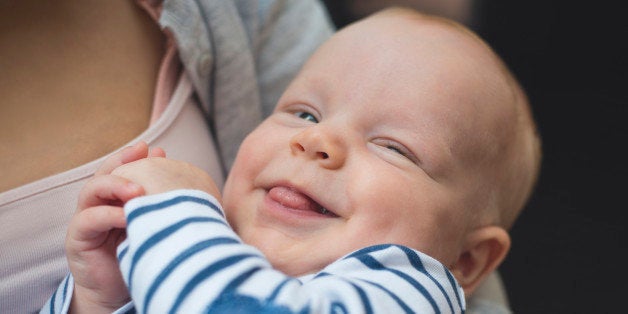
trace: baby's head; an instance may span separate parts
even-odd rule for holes
[[[409,246],[432,256],[448,267],[469,295],[481,280],[501,263],[510,246],[507,232],[531,193],[540,164],[540,144],[525,95],[503,63],[482,40],[458,24],[405,9],[389,9],[355,23],[340,31],[318,49],[280,99],[274,113],[245,139],[225,186],[223,197],[228,219],[244,241],[259,248],[275,267],[293,276],[315,272],[351,251],[374,244],[391,243]]]

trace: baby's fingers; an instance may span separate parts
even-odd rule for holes
[[[133,198],[140,196],[144,194],[144,189],[140,186],[122,177],[111,175],[94,176],[83,188],[80,193],[78,203],[78,210],[82,210],[90,207],[104,205],[121,205]]]
[[[100,175],[109,174],[116,168],[124,164],[144,158],[149,157],[149,150],[148,146],[145,142],[141,141],[134,145],[126,147],[107,158],[105,160],[98,170],[95,173],[96,176]]]
[[[103,205],[88,208],[77,214],[73,219],[68,230],[68,236],[72,239],[78,241],[89,241],[102,236],[107,232],[116,229],[126,228],[126,221],[123,208],[116,206]]]
[[[149,153],[148,157],[161,157],[165,158],[166,157],[166,153],[165,152],[162,148],[158,147],[153,147],[155,148],[151,148]]]

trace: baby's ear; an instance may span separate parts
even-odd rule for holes
[[[464,290],[467,297],[471,295],[482,281],[493,271],[500,265],[510,248],[511,241],[508,232],[499,226],[487,226],[472,231],[467,237],[463,250],[455,263],[450,269],[461,286]]]

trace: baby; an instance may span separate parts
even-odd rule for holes
[[[481,39],[459,24],[406,9],[390,8],[340,30],[314,53],[279,101],[274,112],[243,141],[221,197],[209,176],[193,166],[166,158],[160,149],[148,153],[145,144],[135,145],[110,158],[80,194],[79,209],[70,225],[66,246],[72,276],[68,276],[43,310],[64,311],[71,305],[73,311],[111,310],[124,305],[122,312],[133,307],[140,312],[353,312],[464,312],[465,300],[502,261],[510,248],[509,229],[532,192],[540,164],[540,142],[525,95],[502,61]],[[120,228],[126,227],[126,239],[114,253],[124,236]],[[121,275],[116,260],[120,260]]]

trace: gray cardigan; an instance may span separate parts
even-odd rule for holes
[[[163,3],[160,24],[174,34],[182,61],[211,124],[222,159],[225,170],[230,169],[239,145],[245,136],[267,116],[272,112],[276,102],[287,85],[313,50],[332,34],[334,29],[324,7],[320,2],[307,0],[269,0],[265,1],[237,0],[232,1],[218,0],[168,0]]]

